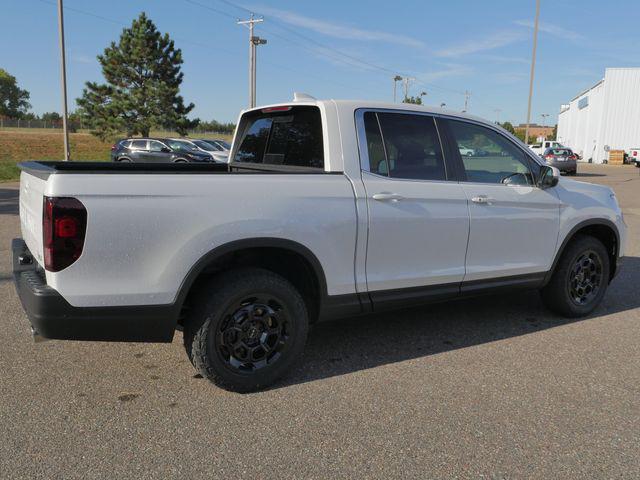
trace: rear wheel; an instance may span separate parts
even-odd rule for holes
[[[173,162],[175,163],[188,163],[187,160],[183,159],[178,159]]]
[[[126,157],[122,157],[117,160],[121,163],[132,163],[131,159],[130,159]]]
[[[588,314],[599,305],[606,292],[608,285],[610,268],[609,257],[605,246],[597,239],[590,236],[580,235],[570,242],[558,263],[550,281],[541,291],[542,298],[546,306],[553,311],[567,317],[580,317]]]
[[[223,274],[203,285],[196,297],[193,310],[185,323],[184,338],[187,354],[199,373],[217,385],[233,391],[248,392],[267,387],[287,372],[300,359],[306,340],[308,325],[308,318],[306,306],[298,291],[285,279],[269,271],[251,268],[243,268]]]

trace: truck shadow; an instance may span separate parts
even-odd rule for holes
[[[272,388],[279,388],[351,373],[384,365],[511,338],[577,322],[586,321],[619,312],[640,308],[640,298],[635,288],[640,282],[640,257],[626,257],[620,272],[611,284],[603,302],[589,317],[578,319],[566,319],[551,313],[545,309],[536,291],[528,291],[507,295],[483,297],[433,305],[397,312],[371,315],[320,323],[313,327],[310,332],[303,362],[297,370]]]
[[[17,215],[19,210],[18,207],[19,190],[17,189],[0,188],[0,214]]]

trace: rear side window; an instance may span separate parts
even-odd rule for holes
[[[316,107],[306,106],[294,106],[276,110],[266,109],[246,115],[241,121],[240,130],[242,134],[239,146],[233,158],[233,162],[240,162],[270,165],[280,165],[324,169],[324,162],[323,141],[320,110]]]
[[[147,141],[145,140],[133,140],[135,141],[131,141],[129,148],[139,150],[146,150],[147,146]]]
[[[425,115],[373,112],[365,112],[364,117],[364,123],[369,161],[369,172],[394,178],[425,180],[446,180],[446,173],[444,160],[438,134],[433,117]]]

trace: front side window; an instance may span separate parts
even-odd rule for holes
[[[197,151],[197,148],[189,143],[184,141],[175,140],[171,140],[167,142],[171,149],[177,152],[188,152]]]
[[[232,161],[237,162],[317,168],[324,168],[324,160],[322,130],[320,112],[318,107],[300,106],[298,107],[284,107],[275,111],[271,109],[266,109],[248,114],[242,119],[240,128],[243,132],[238,149]]]
[[[498,133],[488,128],[475,124],[459,121],[449,120],[448,124],[462,161],[467,181],[485,183],[522,184],[522,185],[533,184],[533,180],[526,155],[507,139]]]
[[[369,171],[376,174],[401,179],[434,180],[446,180],[446,171],[438,134],[433,117],[412,114],[377,112],[366,112],[363,116],[369,161]]]

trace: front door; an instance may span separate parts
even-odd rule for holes
[[[369,220],[366,265],[366,274],[369,293],[374,303],[395,300],[400,303],[413,297],[440,296],[457,296],[465,271],[465,256],[469,231],[469,220],[466,196],[462,186],[454,181],[450,181],[451,175],[446,164],[434,117],[421,114],[366,111],[359,111],[357,116],[361,158],[362,176],[367,196]]]
[[[544,190],[537,187],[531,169],[535,165],[510,139],[494,130],[472,122],[451,120],[447,122],[454,145],[458,147],[454,153],[458,158],[463,181],[462,185],[469,203],[470,221],[470,232],[466,263],[465,282],[504,277],[523,276],[545,272],[550,269],[556,246],[559,228],[560,200],[552,189]],[[467,149],[465,156],[460,153],[463,147]]]

